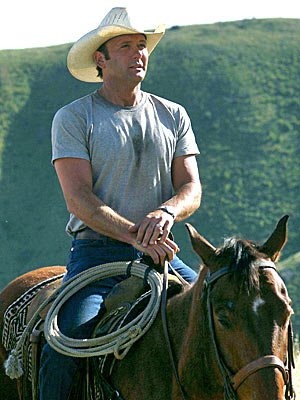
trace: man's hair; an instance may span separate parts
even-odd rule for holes
[[[104,56],[107,61],[108,59],[109,61],[110,57],[105,41],[97,50],[97,51],[101,52]],[[97,76],[101,78],[103,77],[102,68],[97,65],[96,68],[98,72],[98,74]]]

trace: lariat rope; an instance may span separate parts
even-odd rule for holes
[[[154,321],[159,310],[160,306],[162,290],[162,276],[154,269],[138,261],[132,262],[119,262],[103,264],[89,269],[77,275],[65,283],[45,301],[41,305],[37,310],[26,327],[16,347],[11,353],[5,364],[6,373],[11,379],[18,378],[23,375],[23,354],[22,347],[26,340],[27,335],[31,332],[36,323],[39,318],[39,313],[52,301],[54,301],[47,315],[44,326],[44,331],[45,337],[50,346],[60,353],[73,357],[93,357],[113,353],[117,359],[121,359],[126,355],[132,345],[142,336],[146,333]],[[78,291],[92,282],[119,275],[128,275],[128,271],[132,275],[147,280],[151,290],[149,302],[141,314],[124,326],[115,332],[96,338],[76,339],[68,337],[60,331],[57,320],[59,311],[65,302]]]
[[[157,314],[160,304],[162,285],[161,275],[154,270],[145,265],[138,262],[134,262],[131,267],[130,274],[144,279],[147,270],[147,280],[151,290],[151,294],[149,302],[144,311],[133,320],[116,331],[98,338],[84,339],[76,339],[65,336],[59,329],[57,322],[57,318],[59,310],[66,301],[76,292],[90,283],[100,279],[104,279],[113,276],[126,274],[129,263],[120,262],[106,264],[87,270],[85,274],[73,281],[53,303],[47,315],[44,329],[45,337],[50,346],[59,352],[68,356],[77,357],[88,357],[99,356],[112,353],[119,359],[124,357],[134,342],[136,342],[151,326]],[[119,352],[124,349],[123,353]]]

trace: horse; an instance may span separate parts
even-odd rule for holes
[[[279,220],[270,237],[262,245],[247,239],[236,237],[225,239],[224,244],[217,249],[190,224],[186,224],[193,249],[203,261],[197,279],[194,284],[168,299],[165,312],[165,319],[158,316],[146,334],[135,343],[123,360],[115,362],[110,379],[112,385],[124,400],[212,400],[271,400],[295,399],[291,383],[291,318],[293,311],[286,287],[275,265],[287,240],[287,215]],[[0,294],[0,329],[3,329],[3,317],[5,309],[27,289],[44,279],[63,272],[64,267],[45,267],[28,273],[18,278],[7,286]],[[18,390],[1,369],[0,374],[0,398],[8,400],[19,400]],[[8,357],[7,352],[1,343],[0,355],[2,362]]]

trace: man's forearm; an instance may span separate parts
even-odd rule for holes
[[[153,259],[154,263],[163,263],[165,259],[172,260],[178,249],[177,244],[170,239],[153,243],[145,246],[137,240],[137,233],[136,229],[130,229],[135,227],[134,223],[121,216],[107,205],[92,192],[92,179],[91,166],[89,162],[85,160],[74,158],[64,158],[55,161],[55,167],[63,192],[68,210],[89,227],[95,231],[115,239],[132,245],[138,250],[146,253]]]
[[[75,196],[66,199],[68,210],[78,218],[91,229],[106,236],[108,236],[121,241],[132,244],[133,240],[133,235],[128,232],[129,227],[134,224],[117,213],[96,196],[88,190],[86,192],[83,190]]]
[[[175,221],[178,222],[183,220],[187,218],[191,215],[200,207],[201,201],[202,192],[201,187],[201,182],[189,182],[182,186],[172,198],[162,204],[169,207],[174,211],[175,217]]]
[[[153,243],[153,245],[144,247],[143,244],[137,242],[136,237],[137,233],[129,229],[135,225],[118,214],[93,194],[83,194],[81,191],[81,197],[67,201],[69,210],[81,220],[89,227],[95,231],[115,239],[132,245],[137,249],[149,255],[153,260],[155,264],[160,264],[162,265],[165,259],[172,260],[178,250],[178,246],[170,238],[166,241]]]

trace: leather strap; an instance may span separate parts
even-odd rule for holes
[[[163,281],[162,297],[161,304],[161,314],[164,333],[166,342],[171,363],[174,375],[178,386],[180,391],[181,396],[183,400],[186,400],[186,398],[181,384],[179,378],[177,369],[174,358],[172,346],[170,340],[168,328],[166,309],[167,305],[167,299],[168,277],[168,272],[169,264],[166,260],[164,264]]]
[[[288,378],[284,364],[277,356],[272,355],[268,355],[260,358],[251,362],[237,372],[232,378],[232,382],[234,390],[237,390],[240,385],[251,375],[261,369],[268,367],[278,368],[281,372],[283,376],[285,383],[287,383]]]

